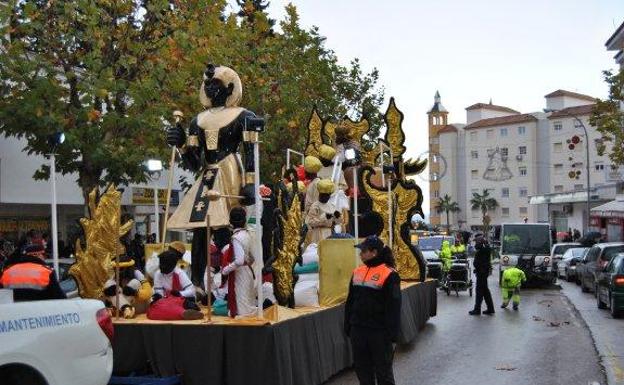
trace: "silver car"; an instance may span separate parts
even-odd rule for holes
[[[563,253],[562,258],[559,262],[557,266],[557,272],[559,278],[565,278],[569,282],[576,280],[576,269],[578,262],[582,259],[589,249],[590,248],[577,247],[579,248],[572,248],[568,249]]]

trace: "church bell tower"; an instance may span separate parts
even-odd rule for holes
[[[440,94],[436,91],[433,107],[428,111],[429,155],[428,159],[429,167],[429,207],[430,223],[435,226],[441,225],[441,216],[436,210],[440,194],[440,183],[439,179],[440,171],[440,152],[439,133],[448,123],[448,111],[442,106]]]

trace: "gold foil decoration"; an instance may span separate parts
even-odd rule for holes
[[[218,148],[219,129],[207,129],[203,131],[205,132],[206,148],[208,150],[217,150]]]
[[[308,136],[306,148],[304,152],[306,156],[310,155],[314,156],[319,157],[318,148],[323,144],[322,133],[323,126],[323,122],[317,111],[316,107],[314,107],[308,123]]]
[[[283,244],[276,254],[276,258],[272,265],[274,270],[273,274],[274,278],[274,292],[277,300],[280,305],[287,305],[294,292],[293,269],[296,260],[300,254],[299,247],[301,236],[300,232],[303,225],[303,215],[298,194],[295,194],[289,209],[285,216],[280,217],[283,230]]]
[[[405,136],[402,128],[403,114],[396,106],[394,98],[392,96],[388,108],[384,117],[387,127],[385,138],[385,140],[389,145],[392,150],[394,160],[400,159],[407,149],[404,145],[405,140]]]
[[[69,272],[77,282],[80,296],[84,298],[98,299],[102,298],[103,287],[105,283],[113,274],[112,266],[117,256],[125,253],[125,249],[120,240],[131,228],[133,224],[132,220],[121,225],[121,193],[115,189],[115,186],[111,185],[96,203],[97,189],[90,191],[88,204],[91,218],[81,218],[80,222],[84,230],[87,248],[83,250],[79,240],[76,241],[76,263],[71,267]]]
[[[403,280],[416,280],[420,279],[421,275],[420,267],[418,261],[414,256],[410,247],[400,235],[400,226],[405,223],[410,223],[413,212],[415,207],[420,207],[419,202],[419,192],[413,188],[405,188],[403,183],[397,183],[394,190],[397,197],[397,206],[395,222],[395,234],[393,249],[397,270]]]

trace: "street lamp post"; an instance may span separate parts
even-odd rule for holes
[[[582,128],[584,132],[585,137],[586,159],[586,182],[587,186],[586,205],[586,233],[589,232],[590,220],[590,158],[589,141],[589,137],[586,126],[584,124],[581,119],[565,110],[545,109],[544,112],[559,112],[572,118],[578,122]]]
[[[159,213],[158,190],[158,186],[155,184],[153,188],[154,192],[154,202],[155,224],[155,231],[152,232],[157,236],[155,241],[157,244],[160,243],[159,218]],[[146,162],[148,171],[154,175],[160,176],[160,173],[163,168],[162,161],[158,160],[151,159]]]
[[[59,267],[58,239],[57,208],[56,179],[55,155],[57,147],[64,142],[65,136],[63,132],[58,132],[48,136],[48,143],[51,147],[50,162],[50,175],[52,195],[51,208],[51,221],[52,243],[52,253],[54,270],[57,280],[60,278]]]

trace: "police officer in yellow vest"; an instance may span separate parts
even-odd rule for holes
[[[66,295],[62,290],[53,270],[46,265],[44,260],[45,256],[44,246],[39,244],[31,244],[25,248],[24,254],[8,263],[0,276],[0,288],[11,289],[13,290],[14,301],[27,301],[53,299],[65,299]]]
[[[345,307],[345,315],[344,326],[345,332],[350,338],[353,351],[354,365],[357,376],[361,385],[384,385],[395,384],[392,367],[393,355],[393,342],[397,341],[399,330],[401,302],[400,278],[394,267],[394,261],[391,250],[376,236],[369,236],[361,243],[355,246],[360,249],[360,258],[364,264],[354,270]]]

